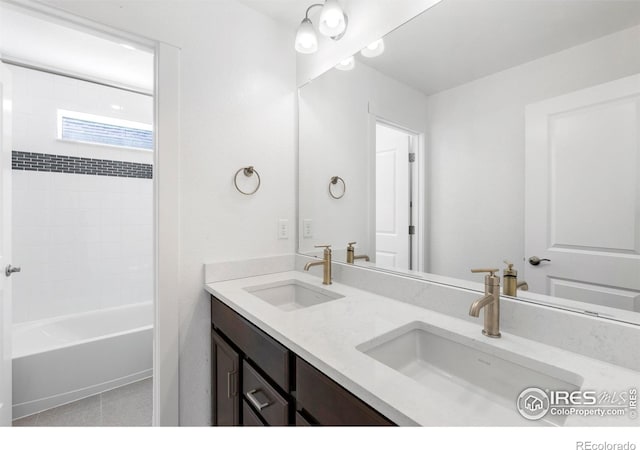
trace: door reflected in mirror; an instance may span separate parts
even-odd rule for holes
[[[413,199],[416,195],[417,186],[414,182],[418,140],[416,135],[406,130],[388,123],[376,121],[375,140],[375,205],[376,219],[375,242],[375,262],[378,267],[394,269],[412,270],[417,267],[417,262],[420,250],[416,234],[418,223],[418,204],[414,205]]]
[[[474,281],[469,268],[490,266],[505,267],[503,260],[513,261],[519,282],[527,281],[529,292],[518,291],[518,296],[529,300],[640,324],[640,2],[612,1],[567,2],[545,1],[442,1],[385,37],[383,54],[368,59],[356,53],[352,70],[330,70],[299,89],[299,223],[313,223],[313,233],[300,233],[299,252],[313,255],[313,243],[333,244],[335,261],[342,261],[348,242],[358,241],[357,253],[371,255],[371,262],[354,262],[418,276],[444,276],[451,283]],[[325,180],[339,172],[350,188],[339,202],[328,197]],[[534,256],[543,261],[535,266],[528,261]]]

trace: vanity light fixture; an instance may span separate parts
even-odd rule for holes
[[[380,55],[384,52],[385,48],[383,39],[382,38],[373,42],[363,49],[361,50],[361,54],[365,57],[371,58],[376,57]]]
[[[346,31],[347,21],[348,20],[344,12],[340,6],[337,0],[325,0],[324,6],[322,8],[319,21],[319,32],[325,36],[333,38],[340,36]]]
[[[298,29],[295,42],[295,50],[300,53],[307,54],[311,54],[316,52],[318,47],[318,40],[311,21],[306,17],[301,23]]]
[[[307,54],[316,53],[318,46],[318,39],[309,16],[309,12],[315,7],[322,7],[318,28],[321,34],[335,40],[341,39],[345,34],[348,22],[348,18],[342,9],[337,0],[325,0],[324,3],[313,4],[307,8],[305,15],[296,33],[295,48],[299,53]]]
[[[344,71],[349,71],[355,68],[355,60],[354,56],[350,56],[350,57],[342,61],[334,67],[336,68],[336,69]]]

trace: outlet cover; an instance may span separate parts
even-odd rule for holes
[[[303,222],[303,238],[312,238],[313,236],[313,227],[312,220],[310,219],[304,219]]]
[[[278,224],[278,239],[288,239],[289,237],[289,221],[286,219],[279,219]]]

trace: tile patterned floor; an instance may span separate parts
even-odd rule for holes
[[[151,426],[152,414],[152,377],[128,385],[83,399],[14,421],[12,426]]]

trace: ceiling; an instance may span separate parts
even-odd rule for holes
[[[617,31],[640,23],[640,0],[445,0],[385,37],[386,52],[380,57],[361,61],[391,76],[428,94],[438,92]],[[153,53],[144,49],[126,49],[122,42],[52,22],[3,6],[0,22],[0,51],[4,58],[14,59],[62,71],[149,91],[153,90]],[[272,18],[294,33],[306,10],[315,0],[238,0],[244,4]],[[348,10],[348,0],[340,2]]]
[[[586,0],[444,0],[385,37],[385,52],[382,56],[371,59],[359,57],[359,62],[366,64],[429,95],[542,57],[601,37],[640,24],[640,1]]]
[[[136,48],[130,43],[87,32],[58,23],[43,19],[3,5],[0,17],[0,52],[2,58],[94,80],[101,81],[147,92],[153,92],[154,76],[154,53],[146,49]]]
[[[322,3],[322,0],[237,0],[241,3],[270,17],[288,29],[295,31],[304,17],[307,8],[314,3]],[[346,6],[347,2],[342,0],[341,5]]]
[[[640,0],[443,0],[436,5],[385,37],[386,52],[381,56],[373,59],[358,57],[360,62],[373,67],[429,95],[528,62],[636,25],[640,23]],[[238,0],[242,3],[272,18],[294,33],[303,17],[307,6],[322,0]],[[349,11],[349,0],[340,0],[343,7]]]

